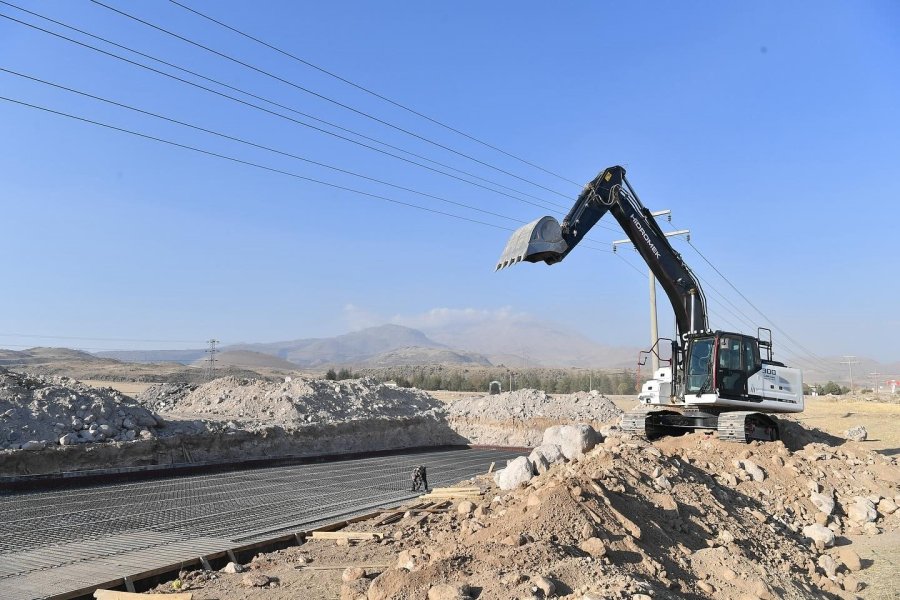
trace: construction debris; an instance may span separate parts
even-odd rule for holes
[[[453,510],[413,513],[412,509],[387,523],[382,516],[356,523],[357,531],[384,534],[377,543],[336,549],[328,540],[309,539],[301,550],[321,567],[331,564],[364,569],[366,574],[329,584],[345,598],[466,598],[476,590],[479,600],[527,599],[553,597],[575,600],[672,598],[763,599],[854,598],[858,591],[876,584],[870,562],[861,560],[850,540],[900,533],[900,471],[896,458],[877,454],[851,441],[834,448],[829,437],[795,426],[785,427],[785,442],[739,445],[698,433],[651,442],[615,433],[571,460],[562,459],[508,491],[494,487],[490,474],[464,483],[457,490],[485,490],[481,497],[457,499]],[[283,579],[295,572],[295,549],[259,556],[251,564]],[[233,580],[210,582],[196,591],[201,599],[228,597]],[[835,501],[829,513],[811,499],[815,493]],[[391,565],[372,572],[366,565]],[[757,467],[765,477],[754,477]]]
[[[597,429],[617,422],[622,412],[613,402],[597,392],[551,395],[537,390],[523,389],[489,396],[480,396],[456,401],[448,409],[447,419],[453,429],[475,444],[533,447],[541,443],[545,429],[556,424],[585,423]]]

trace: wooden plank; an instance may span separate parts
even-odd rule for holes
[[[350,539],[362,540],[383,539],[384,535],[378,532],[364,532],[342,531],[335,531],[331,532],[323,531],[315,531],[311,534],[313,539],[329,539],[333,540],[342,539],[352,540]]]

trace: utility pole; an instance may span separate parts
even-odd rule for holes
[[[648,268],[649,292],[650,314],[650,347],[653,348],[657,343],[659,339],[657,319],[656,292],[656,279],[651,269]],[[681,235],[685,235],[688,241],[690,241],[690,230],[685,229],[664,233],[666,238]],[[661,367],[659,365],[658,348],[651,355],[653,374]],[[671,211],[667,209],[666,210],[654,211],[650,213],[652,217],[667,215],[667,220],[671,223]],[[617,246],[621,244],[634,244],[629,240],[619,240],[613,242],[613,252],[617,252]]]
[[[841,361],[841,364],[847,364],[849,369],[850,388],[850,392],[853,392],[852,367],[853,364],[858,364],[859,361],[854,361],[855,355],[844,355],[845,361]]]
[[[876,369],[874,372],[869,374],[873,379],[873,391],[876,395],[879,391],[878,386],[879,388],[878,376],[882,374],[878,372],[876,367]]]
[[[218,351],[216,346],[220,341],[215,339],[210,339],[206,341],[210,347],[205,351],[208,355],[207,362],[207,368],[206,377],[207,381],[212,380],[214,371],[216,359],[215,356]]]

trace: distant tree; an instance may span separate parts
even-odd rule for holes
[[[325,377],[326,378],[324,379],[333,381],[337,379],[337,375],[333,368],[331,368],[326,372]]]
[[[345,368],[341,368],[336,375],[336,380],[344,380],[353,378],[353,374],[349,369]]]

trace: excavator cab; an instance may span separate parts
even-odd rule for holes
[[[748,379],[762,368],[758,339],[741,334],[718,331],[711,335],[705,335],[694,337],[690,340],[687,355],[685,383],[685,393],[700,396],[707,393],[714,393],[723,398],[746,399],[748,395]]]

